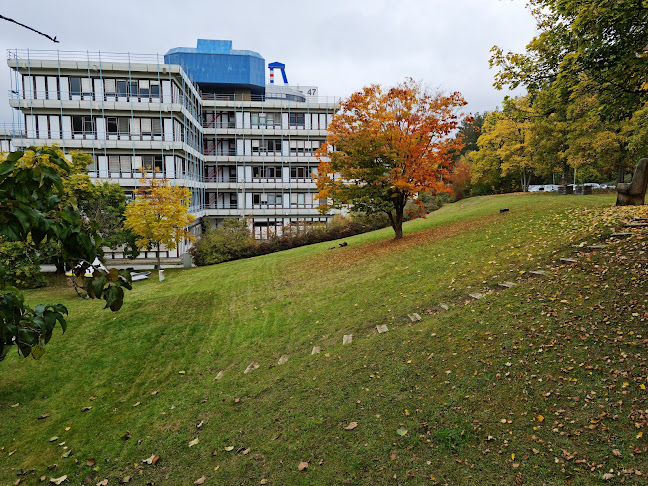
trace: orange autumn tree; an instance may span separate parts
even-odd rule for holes
[[[148,180],[144,178],[140,180],[141,186],[136,190],[137,199],[127,206],[125,213],[125,227],[133,231],[140,238],[135,241],[139,248],[156,249],[158,271],[161,270],[160,250],[163,245],[170,250],[177,248],[178,243],[183,240],[193,241],[195,237],[185,228],[194,221],[194,216],[188,213],[191,196],[189,188],[170,185],[167,179],[154,179]]]
[[[321,212],[346,207],[355,212],[386,213],[395,232],[395,239],[402,238],[402,227],[405,204],[423,191],[452,193],[450,177],[453,165],[451,154],[463,145],[461,138],[450,137],[464,117],[457,111],[467,103],[458,91],[448,96],[434,95],[424,90],[418,82],[409,77],[402,83],[385,91],[380,85],[371,85],[345,99],[328,127],[327,140],[316,154],[320,162],[316,179]]]

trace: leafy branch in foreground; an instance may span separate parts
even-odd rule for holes
[[[83,219],[77,210],[75,197],[65,194],[63,180],[76,170],[65,158],[64,154],[57,147],[31,147],[27,150],[12,152],[0,161],[0,237],[7,241],[17,241],[28,243],[31,248],[38,250],[46,247],[57,246],[64,261],[73,267],[76,278],[81,278],[97,257],[102,255],[102,239],[94,222]],[[15,344],[22,356],[32,356],[37,359],[44,353],[44,346],[50,340],[57,321],[65,333],[67,309],[61,304],[37,305],[34,309],[24,304],[24,296],[17,288],[5,285],[3,276],[7,270],[0,263],[0,362]],[[103,298],[106,302],[106,308],[116,311],[123,305],[124,288],[131,289],[131,281],[129,272],[112,270],[108,273],[94,266],[88,294],[92,298]]]

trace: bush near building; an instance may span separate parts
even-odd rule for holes
[[[351,217],[337,215],[327,224],[314,224],[306,227],[294,225],[284,227],[282,234],[273,236],[265,240],[256,240],[251,237],[248,225],[245,220],[227,219],[219,226],[209,227],[195,243],[190,252],[196,265],[201,266],[214,264],[272,253],[321,242],[335,240],[383,228],[390,225],[388,218],[383,214],[355,214]]]

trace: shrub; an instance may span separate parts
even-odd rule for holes
[[[441,208],[444,204],[450,200],[451,196],[447,193],[443,193],[436,195],[431,192],[422,192],[416,200],[408,201],[405,207],[405,221],[409,221],[418,217],[421,217],[426,215]]]
[[[47,284],[40,270],[40,259],[37,253],[23,242],[6,242],[0,241],[0,287],[5,285],[12,286],[22,289],[42,287]]]
[[[264,240],[255,240],[251,238],[247,222],[243,220],[227,219],[219,226],[210,226],[196,242],[190,252],[196,265],[201,266],[272,253],[311,244],[343,238],[389,226],[387,215],[377,214],[356,214],[352,216],[336,215],[328,224],[322,223],[315,223],[311,225],[300,225],[296,224],[283,227],[282,235],[276,235]]]
[[[213,225],[209,226],[205,232],[195,243],[193,247],[190,251],[196,265],[209,265],[237,259],[247,256],[250,247],[253,245],[254,241],[251,237],[247,222],[245,220],[231,219],[225,219],[220,226]]]

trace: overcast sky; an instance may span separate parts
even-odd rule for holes
[[[535,24],[523,0],[331,0],[321,2],[300,0],[232,0],[210,1],[178,0],[114,0],[107,2],[60,0],[24,0],[20,2],[3,2],[0,13],[58,38],[61,44],[56,44],[19,26],[0,20],[0,44],[5,48],[79,50],[163,54],[172,47],[195,47],[197,38],[232,40],[234,49],[256,50],[269,62],[277,61],[285,63],[289,83],[319,86],[320,95],[347,96],[365,85],[373,83],[392,85],[410,76],[433,88],[449,91],[460,91],[469,103],[468,109],[473,112],[495,109],[507,92],[498,92],[492,86],[494,72],[487,67],[491,47],[497,44],[506,50],[521,51],[535,34]],[[9,70],[4,61],[0,68],[0,122],[11,122],[11,111],[8,104]]]

